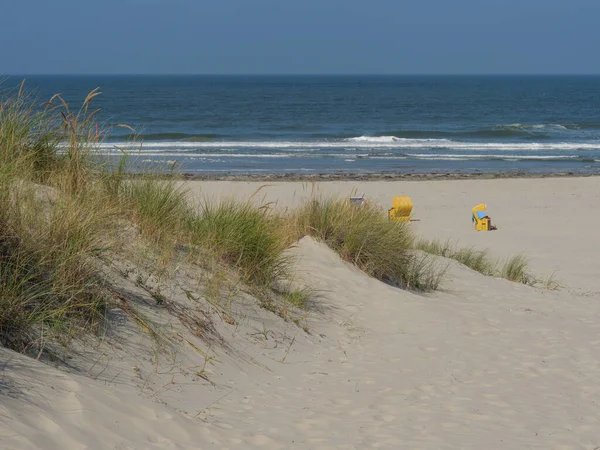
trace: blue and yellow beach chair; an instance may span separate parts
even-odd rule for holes
[[[475,224],[475,229],[478,231],[487,231],[494,230],[497,228],[491,224],[491,218],[487,215],[486,211],[487,205],[483,203],[472,208],[472,220]]]

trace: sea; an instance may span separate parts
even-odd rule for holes
[[[101,95],[95,98],[93,106],[101,109],[95,118],[99,128],[109,130],[97,151],[103,157],[114,158],[127,153],[140,165],[149,164],[191,174],[478,173],[510,172],[533,173],[571,172],[588,174],[600,172],[600,76],[176,76],[15,76],[5,77],[0,86],[4,89],[15,86],[24,78],[26,88],[42,102],[58,92],[76,110],[90,91],[98,87]]]

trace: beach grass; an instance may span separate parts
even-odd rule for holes
[[[113,210],[105,204],[89,183],[90,169],[87,159],[87,138],[80,137],[90,123],[88,107],[93,95],[87,98],[80,112],[72,113],[59,96],[53,97],[53,101],[60,99],[58,103],[49,102],[40,106],[33,98],[25,95],[22,84],[17,94],[0,99],[0,270],[2,274],[0,301],[0,341],[6,346],[22,351],[40,351],[52,336],[70,337],[79,329],[96,329],[101,322],[106,303],[107,295],[95,256],[111,245],[111,230],[114,225]]]
[[[0,198],[0,270],[2,274],[0,286],[0,341],[6,346],[22,351],[41,351],[47,340],[54,336],[66,337],[71,336],[81,329],[95,330],[101,322],[107,299],[107,293],[95,258],[110,242],[110,229],[113,223],[110,210],[103,207],[92,208],[93,201],[84,194],[69,196],[59,195],[50,204],[39,186],[21,180],[4,177],[0,182],[0,189],[3,193]]]
[[[415,237],[407,223],[389,221],[381,209],[371,204],[355,205],[345,199],[316,197],[308,201],[291,214],[291,233],[297,238],[307,235],[311,236],[325,243],[335,251],[345,260],[352,263],[369,275],[392,285],[409,289],[432,290],[437,288],[445,270],[438,267],[426,256],[416,254],[413,250]]]
[[[0,93],[0,162],[4,168],[10,167],[12,173],[20,172],[40,178],[52,171],[56,162],[56,149],[64,131],[58,126],[60,122],[45,108],[36,107],[36,100],[25,92],[23,82],[16,91],[5,91]]]
[[[282,231],[282,219],[273,213],[267,205],[256,206],[249,201],[241,201],[233,199],[226,199],[217,203],[205,198],[200,205],[199,212],[188,217],[186,227],[190,234],[191,243],[208,251],[223,262],[238,269],[246,282],[262,286],[269,287],[277,280],[286,278],[289,272],[291,260],[284,253],[288,246]]]
[[[275,291],[283,298],[281,299],[297,308],[304,309],[308,309],[318,295],[317,291],[307,286],[301,287],[294,287],[289,285]]]
[[[525,284],[531,284],[535,282],[534,278],[528,273],[528,259],[522,254],[518,254],[508,259],[502,267],[500,274],[501,277],[511,281],[519,282]]]
[[[180,238],[183,230],[183,223],[191,213],[186,191],[178,185],[175,179],[160,179],[151,175],[147,175],[135,180],[123,182],[119,197],[123,210],[130,213],[129,218],[138,225],[139,229],[143,236],[155,242],[170,244]]]
[[[415,242],[415,248],[431,254],[448,258],[453,259],[466,266],[484,275],[504,278],[511,281],[532,285],[539,281],[534,276],[529,273],[527,258],[522,254],[515,255],[504,262],[492,258],[488,249],[478,250],[473,247],[458,248],[449,240],[444,241],[436,240],[420,240]]]

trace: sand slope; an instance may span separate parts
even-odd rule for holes
[[[261,309],[236,308],[236,326],[218,322],[216,327],[224,342],[211,348],[217,358],[209,365],[208,380],[189,375],[204,360],[184,344],[176,362],[152,373],[150,365],[121,352],[112,364],[124,372],[93,369],[94,377],[74,375],[1,349],[0,358],[4,363],[0,383],[0,449],[284,448],[531,449],[597,448],[600,444],[600,304],[594,293],[599,282],[575,271],[593,252],[575,236],[561,232],[584,251],[583,256],[564,250],[564,254],[539,255],[534,250],[543,244],[532,237],[519,240],[539,267],[570,261],[563,278],[580,285],[552,292],[483,276],[451,261],[443,291],[421,296],[395,289],[368,277],[342,261],[325,246],[305,237],[292,252],[297,256],[300,276],[320,293],[307,319],[311,334]],[[472,237],[465,232],[465,239],[498,239],[492,250],[504,251],[502,239],[515,238],[522,232],[509,231],[519,219],[496,214],[504,219],[498,234]],[[415,223],[427,234],[429,221],[424,219],[436,211],[433,206],[417,210],[423,221]],[[439,198],[429,191],[431,203],[443,204],[449,188],[439,187]],[[134,363],[144,373],[143,382],[132,375]],[[130,336],[130,343],[136,342],[138,354],[148,347]],[[552,202],[540,211],[559,209]],[[549,223],[548,233],[562,234]],[[501,194],[493,205],[501,205]]]

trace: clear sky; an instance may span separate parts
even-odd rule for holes
[[[546,73],[600,73],[600,0],[96,0],[2,0],[0,7],[0,74],[77,73],[87,74],[146,73],[281,74],[355,74]]]

